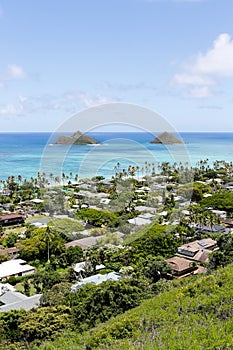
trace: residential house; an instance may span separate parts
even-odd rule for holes
[[[146,206],[135,206],[135,210],[141,212],[148,212],[154,214],[156,214],[157,210],[157,208]]]
[[[211,225],[213,226],[207,225],[202,225],[201,228],[198,224],[195,228],[195,231],[198,233],[205,234],[203,233],[214,232],[222,232],[222,234],[225,230],[225,227],[221,225]]]
[[[0,312],[7,312],[13,310],[21,310],[19,309],[29,310],[33,308],[35,308],[39,306],[39,302],[42,295],[43,294],[37,294],[29,297],[19,292],[9,290],[0,295]]]
[[[86,284],[91,284],[98,285],[104,282],[109,281],[117,281],[121,279],[122,277],[121,275],[115,272],[110,272],[110,273],[102,275],[103,274],[97,274],[83,279],[79,282],[71,287],[71,291],[74,292],[75,292],[79,289]]]
[[[187,259],[175,256],[166,260],[169,265],[171,266],[172,272],[173,273],[168,274],[168,277],[173,278],[180,278],[189,276],[195,274],[204,272],[206,270],[202,267],[198,266],[194,263],[191,261]]]
[[[19,253],[19,249],[15,247],[10,247],[12,248],[7,248],[1,249],[0,247],[0,255],[7,255],[11,257],[12,258],[13,258],[17,257]]]
[[[8,214],[0,215],[0,224],[3,226],[7,226],[21,224],[24,222],[24,218],[21,214],[15,213],[12,213]]]
[[[4,278],[8,279],[11,276],[16,276],[14,277],[27,275],[29,274],[33,274],[35,272],[35,268],[32,266],[27,264],[26,261],[25,261],[21,259],[16,259],[12,260],[6,261],[0,264],[0,280]]]
[[[145,214],[141,214],[134,218],[128,220],[129,223],[132,224],[137,225],[135,226],[140,226],[148,224],[151,224],[152,220],[154,217],[154,215],[149,213],[143,213]]]
[[[86,270],[86,269],[88,266],[88,262],[84,261],[77,263],[73,266],[73,269],[76,274],[76,279],[81,279],[85,276]],[[105,265],[101,264],[95,266],[95,271],[99,271],[105,268]]]
[[[208,257],[211,252],[218,250],[217,243],[216,241],[210,238],[205,238],[201,240],[197,240],[183,245],[178,248],[178,253],[175,255],[180,257],[184,257],[187,259],[200,262],[208,262]]]
[[[227,216],[227,212],[222,210],[216,210],[212,209],[211,212],[212,212],[216,215],[220,217],[221,219],[225,219]]]
[[[65,246],[67,248],[71,246],[79,246],[84,250],[98,243],[99,240],[102,239],[106,238],[106,235],[102,235],[98,236],[92,236],[83,238],[66,243]],[[121,240],[123,239],[124,235],[123,233],[117,231],[113,233],[115,237]],[[89,231],[87,230],[86,230],[82,232],[79,232],[79,234],[86,233],[87,235]]]
[[[71,246],[79,246],[84,250],[96,244],[101,238],[105,238],[107,236],[105,235],[100,235],[102,236],[98,236],[92,237],[94,236],[83,238],[66,243],[65,246],[67,248]]]
[[[232,229],[233,227],[233,219],[229,218],[222,218],[221,221],[226,227],[227,228],[228,228]]]

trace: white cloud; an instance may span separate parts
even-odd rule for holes
[[[198,75],[185,73],[180,73],[182,74],[175,74],[174,78],[173,79],[174,83],[178,84],[179,85],[187,85],[206,86],[213,85],[214,83],[214,81],[212,79]]]
[[[9,77],[12,79],[23,79],[27,77],[27,75],[23,68],[22,67],[15,64],[10,64],[8,65],[8,69]]]
[[[27,78],[27,74],[24,69],[20,66],[15,64],[8,64],[7,69],[3,70],[5,71],[0,71],[0,88],[4,88],[10,81],[21,80],[23,80]]]
[[[23,114],[23,110],[22,105],[17,106],[13,104],[6,104],[5,106],[1,107],[0,108],[0,116],[4,116],[15,115],[21,115]]]
[[[39,112],[43,112],[60,111],[64,113],[72,114],[77,112],[83,109],[112,102],[114,101],[108,97],[97,94],[92,95],[85,92],[79,91],[70,91],[63,94],[59,96],[55,96],[46,94],[40,96],[32,97],[28,97],[20,95],[16,104],[7,104],[0,107],[0,116],[24,116]]]
[[[213,46],[206,54],[199,54],[195,63],[194,70],[202,74],[206,74],[213,75],[217,77],[233,77],[233,42],[230,35],[225,33],[218,36],[218,38],[214,41]]]
[[[185,95],[186,97],[195,98],[207,98],[212,96],[212,92],[210,90],[208,86],[203,86],[201,87],[193,87],[187,91]]]
[[[98,105],[104,104],[112,101],[113,100],[105,96],[98,94],[96,94],[92,95],[85,92],[79,91],[70,91],[72,92],[65,93],[63,97],[64,97],[65,102],[72,101],[78,103],[83,108],[87,108]]]
[[[130,83],[111,83],[107,81],[106,81],[102,84],[101,88],[104,90],[110,90],[110,89],[123,91],[140,90],[144,91],[146,90],[150,90],[154,91],[157,90],[156,87],[150,84],[144,83],[146,82]]]
[[[213,89],[210,87],[217,84],[219,79],[228,78],[233,78],[233,41],[228,33],[224,33],[219,35],[213,43],[212,47],[204,53],[198,53],[192,63],[193,64],[183,64],[183,72],[175,74],[172,80],[173,84],[180,86],[184,89],[184,95],[195,98],[206,98],[213,95]]]

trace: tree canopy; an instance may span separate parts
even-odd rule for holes
[[[79,218],[86,221],[91,225],[99,227],[104,226],[114,227],[118,226],[118,225],[120,221],[118,217],[115,213],[109,212],[105,210],[101,210],[90,208],[84,208],[86,209],[81,209],[78,213],[78,218]]]
[[[213,193],[212,196],[205,198],[201,200],[200,205],[203,207],[212,207],[215,209],[221,210],[225,210],[230,213],[232,213],[233,211],[233,193],[231,192],[223,191],[225,192],[217,193]]]

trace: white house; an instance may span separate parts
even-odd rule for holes
[[[35,268],[32,266],[27,264],[26,261],[25,261],[21,259],[16,259],[12,260],[6,261],[0,264],[0,280],[4,278],[8,278],[11,276],[23,276],[28,274],[32,274],[35,272]]]
[[[83,279],[79,282],[78,283],[71,286],[71,292],[75,292],[80,288],[86,284],[91,284],[98,285],[104,282],[109,281],[117,281],[121,279],[122,277],[121,275],[115,272],[110,272],[110,273],[102,275],[103,274],[97,274]]]

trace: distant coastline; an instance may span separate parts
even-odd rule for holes
[[[1,169],[0,178],[5,179],[10,175],[16,176],[20,175],[25,178],[29,178],[36,175],[40,168],[41,159],[43,156],[45,148],[49,143],[53,143],[59,134],[55,134],[48,132],[36,132],[12,133],[0,132],[0,149]],[[165,145],[155,144],[149,144],[150,140],[155,137],[155,133],[133,132],[91,132],[87,134],[103,144],[106,147],[98,146],[99,153],[99,157],[104,158],[109,151],[108,157],[113,160],[108,162],[98,171],[100,175],[110,178],[114,172],[113,168],[118,157],[123,167],[127,167],[130,162],[126,157],[131,155],[127,153],[127,147],[116,148],[115,152],[108,146],[111,140],[120,138],[124,140],[132,140],[147,152],[153,155],[158,162],[167,161],[172,162],[172,157],[169,153]],[[191,164],[195,165],[199,160],[208,158],[210,163],[216,160],[220,160],[233,161],[233,132],[181,132],[180,137],[184,140],[185,144],[175,148],[178,156],[184,146],[190,157]],[[78,173],[80,164],[82,163],[90,150],[94,150],[95,146],[86,145],[81,147],[71,147],[64,162],[64,171],[69,172]],[[86,170],[86,176],[91,177],[93,164],[89,164],[89,166]],[[143,155],[142,159],[139,151],[137,159],[142,165],[146,160]],[[49,148],[54,149],[54,147]]]

